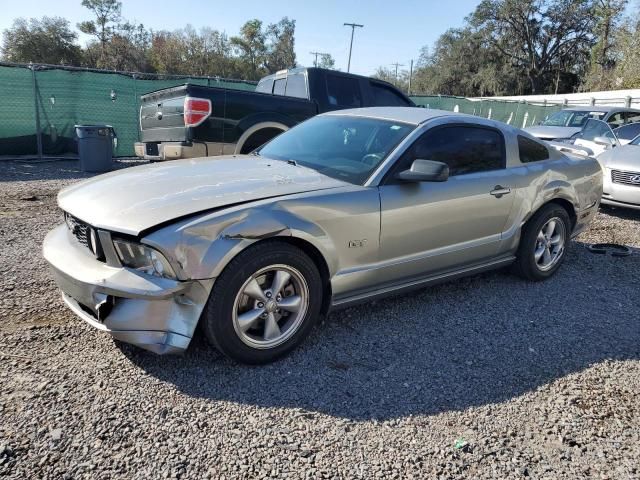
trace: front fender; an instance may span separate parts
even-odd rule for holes
[[[216,278],[233,258],[254,243],[268,238],[289,237],[297,238],[310,244],[320,252],[326,261],[331,276],[338,268],[335,247],[329,235],[319,226],[302,218],[294,213],[284,209],[279,203],[257,206],[225,214],[213,213],[181,224],[158,231],[146,238],[145,242],[158,247],[179,266],[180,279],[188,280]],[[172,245],[167,249],[167,243]],[[169,236],[174,235],[174,240]]]

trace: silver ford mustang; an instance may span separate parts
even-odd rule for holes
[[[66,222],[47,234],[43,250],[68,307],[86,322],[118,339],[161,354],[186,350],[198,324],[209,341],[228,357],[244,363],[267,363],[289,352],[308,335],[315,322],[333,308],[512,264],[518,274],[533,281],[547,279],[561,266],[569,239],[583,230],[596,214],[602,193],[602,170],[595,160],[560,152],[518,129],[494,121],[436,110],[389,107],[338,111],[314,117],[274,139],[251,155],[187,160],[142,166],[95,177],[64,189],[57,198]]]

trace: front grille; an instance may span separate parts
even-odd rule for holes
[[[65,212],[65,221],[69,229],[74,236],[80,243],[88,248],[91,248],[90,243],[90,229],[89,225],[83,222],[69,214]]]
[[[640,187],[640,172],[632,172],[628,171],[612,170],[611,175],[612,182],[615,183],[635,186]]]
[[[64,211],[64,216],[65,222],[70,231],[80,244],[88,248],[97,259],[102,260],[104,259],[103,249],[100,244],[99,237],[96,231],[92,227]]]

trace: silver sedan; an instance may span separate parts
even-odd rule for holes
[[[558,151],[521,130],[491,120],[434,110],[390,107],[339,111],[314,117],[274,139],[251,155],[185,160],[142,166],[95,177],[62,190],[57,199],[67,221],[47,235],[43,250],[68,307],[89,324],[121,340],[161,354],[186,350],[198,326],[210,342],[228,357],[244,363],[265,363],[284,355],[303,341],[319,318],[336,308],[508,265],[527,280],[544,280],[555,273],[563,261],[570,238],[581,232],[595,216],[602,193],[602,171],[596,160]]]

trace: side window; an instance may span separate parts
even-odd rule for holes
[[[421,159],[438,161],[448,164],[450,171],[450,175],[459,175],[500,169],[505,168],[505,149],[503,136],[497,130],[481,127],[459,126],[447,126],[427,132],[413,144],[409,151],[410,160]]]
[[[326,78],[328,101],[329,105],[340,107],[351,108],[362,107],[362,102],[358,79],[328,74]]]
[[[625,124],[640,122],[640,113],[636,112],[627,112],[625,113],[624,114],[624,120]]]
[[[408,104],[406,100],[400,95],[396,92],[386,86],[378,84],[371,82],[371,87],[374,99],[374,106],[407,106]]]
[[[607,123],[614,128],[617,126],[623,125],[625,122],[623,116],[624,115],[621,111],[612,115],[608,118]]]
[[[533,140],[523,136],[517,135],[520,161],[523,163],[527,163],[541,161],[549,159],[549,152],[545,146]]]
[[[273,85],[273,78],[266,78],[261,80],[260,80],[257,86],[256,87],[256,92],[267,93],[272,93]]]
[[[274,84],[273,93],[275,95],[284,95],[285,93],[286,78],[283,78],[275,80]]]
[[[300,73],[299,74],[295,74],[287,76],[286,92],[286,96],[300,98],[308,98],[305,78],[304,74]]]
[[[624,126],[616,128],[614,132],[617,138],[621,140],[631,140],[640,134],[640,123],[631,123]]]

